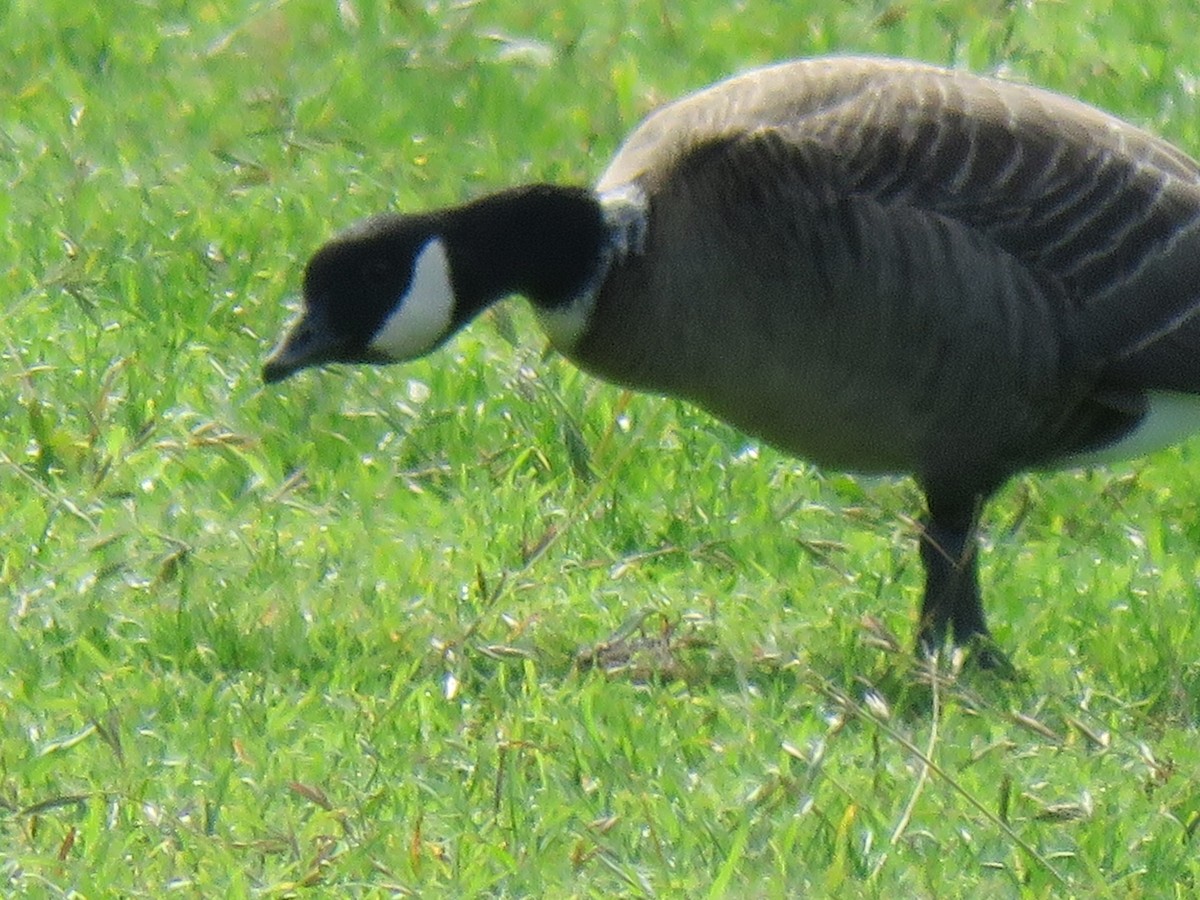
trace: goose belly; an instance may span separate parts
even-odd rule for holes
[[[903,393],[912,386],[893,378],[863,377],[861,372],[820,370],[790,362],[773,364],[768,357],[733,353],[734,360],[718,354],[683,361],[679,353],[663,348],[634,360],[623,356],[614,366],[615,353],[572,354],[573,361],[590,374],[635,390],[684,399],[736,428],[779,449],[827,468],[870,474],[906,474],[919,469],[929,434],[937,430],[937,410],[924,409]]]
[[[705,396],[691,398],[707,412],[774,446],[824,467],[867,474],[903,474],[917,470],[921,454],[919,434],[925,426],[920,415],[903,402],[879,390],[868,393],[851,390],[842,392],[822,386],[816,390],[778,389],[770,378],[755,385],[746,382],[728,391],[708,391]]]
[[[568,355],[586,371],[627,387],[689,400],[723,421],[782,450],[827,468],[869,474],[923,474],[934,468],[1010,472],[1027,465],[1027,447],[1037,446],[1049,423],[1060,419],[1073,401],[1055,390],[1053,355],[1020,354],[1001,341],[976,343],[971,354],[945,352],[957,336],[951,331],[930,330],[906,340],[894,328],[850,329],[812,319],[801,330],[778,321],[768,328],[740,327],[735,316],[691,330],[714,335],[702,343],[684,339],[670,327],[675,318],[636,329],[625,327],[630,319],[613,317]]]

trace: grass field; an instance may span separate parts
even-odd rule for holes
[[[985,522],[983,572],[994,629],[1023,677],[929,679],[907,653],[921,581],[913,537],[921,498],[910,481],[862,481],[786,458],[677,403],[622,394],[545,355],[530,314],[518,303],[491,313],[431,359],[384,371],[328,370],[264,390],[258,367],[290,311],[306,255],[332,232],[373,211],[441,205],[529,179],[588,182],[643,113],[682,92],[763,61],[843,50],[907,55],[1044,84],[1099,104],[1200,154],[1200,3],[1032,2],[581,2],[201,2],[12,0],[0,7],[0,263],[6,295],[0,329],[0,596],[7,621],[0,643],[0,894],[38,896],[807,897],[1193,897],[1200,886],[1200,443],[1111,470],[1017,479],[998,497]]]

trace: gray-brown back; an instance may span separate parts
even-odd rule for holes
[[[1141,414],[1140,393],[1147,389],[1200,390],[1200,330],[1191,317],[1200,296],[1200,167],[1169,144],[1086,105],[1046,91],[902,61],[838,57],[784,64],[730,80],[659,110],[634,131],[597,185],[602,192],[637,183],[651,202],[646,251],[614,269],[598,299],[591,330],[571,354],[580,364],[614,381],[688,397],[752,433],[817,462],[863,471],[912,471],[927,481],[967,472],[985,482],[1102,443]]]

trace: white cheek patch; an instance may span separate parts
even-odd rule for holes
[[[369,349],[397,361],[413,359],[428,352],[438,345],[445,336],[451,324],[455,301],[450,275],[448,256],[442,238],[434,237],[420,250],[413,264],[413,275],[408,291],[398,300],[395,308],[382,323],[369,345]]]

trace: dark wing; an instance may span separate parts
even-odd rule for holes
[[[1111,366],[1113,381],[1127,381],[1130,387],[1200,390],[1200,365],[1189,365],[1200,345],[1200,324],[1194,317],[1200,302],[1200,167],[1185,154],[1149,133],[1077,101],[1052,92],[900,60],[848,57],[807,60],[780,65],[739,76],[658,111],[633,133],[599,184],[601,189],[630,181],[661,177],[698,149],[772,131],[785,144],[823,151],[833,191],[870,199],[886,207],[906,207],[967,227],[1019,262],[1033,277],[1069,298],[1076,308],[1074,344],[1096,369]]]
[[[601,189],[641,180],[653,194],[665,180],[694,185],[698,169],[711,170],[729,198],[723,212],[733,228],[754,229],[754,203],[746,203],[746,191],[791,193],[790,200],[761,196],[759,206],[794,204],[798,215],[824,216],[832,232],[824,247],[815,247],[818,269],[839,270],[856,288],[868,318],[896,300],[898,284],[907,296],[925,296],[925,309],[907,319],[919,327],[898,339],[920,342],[922,325],[945,315],[961,317],[974,331],[951,336],[964,341],[952,366],[998,359],[990,344],[1006,345],[1012,371],[999,374],[993,397],[1004,396],[1005,384],[1025,398],[1025,423],[1013,425],[1013,439],[1029,458],[1008,460],[1015,467],[1041,463],[1107,443],[1137,423],[1145,412],[1145,389],[1200,390],[1200,171],[1195,162],[1166,142],[1084,104],[1037,89],[894,60],[834,59],[787,64],[736,78],[657,112],[633,134],[599,184]],[[929,351],[936,366],[949,357]]]

